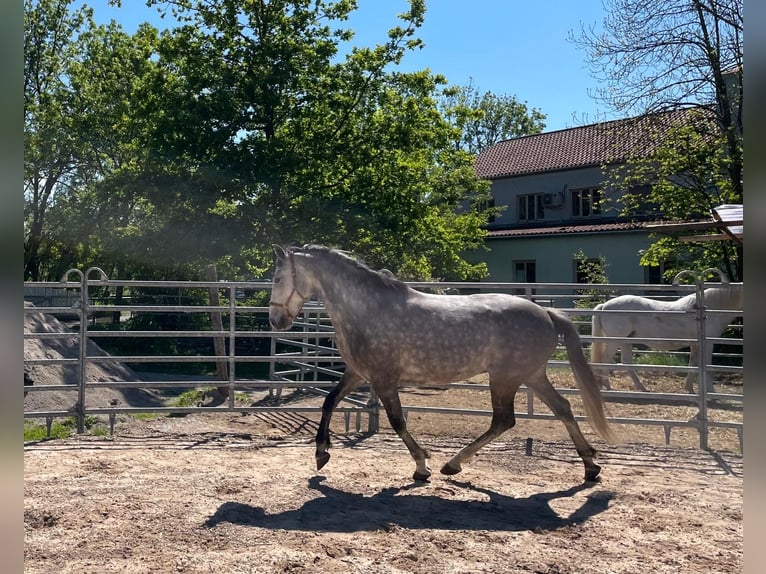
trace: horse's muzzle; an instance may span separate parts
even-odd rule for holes
[[[292,325],[293,319],[289,314],[282,311],[279,311],[272,309],[269,315],[269,322],[271,326],[274,330],[281,331],[289,329]]]

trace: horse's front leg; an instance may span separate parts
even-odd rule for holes
[[[364,380],[359,374],[354,371],[347,368],[339,383],[326,397],[322,406],[322,414],[316,437],[316,458],[317,470],[319,470],[329,461],[330,455],[327,451],[330,445],[329,430],[329,426],[333,411],[341,400],[346,396]]]
[[[431,471],[427,463],[427,459],[430,458],[430,453],[418,445],[409,432],[407,428],[399,396],[396,382],[388,383],[382,385],[372,382],[374,388],[387,414],[390,423],[393,429],[403,441],[407,447],[416,463],[416,469],[413,475],[413,479],[417,481],[427,481],[431,475]]]

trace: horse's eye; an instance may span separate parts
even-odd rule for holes
[[[281,278],[277,278],[279,277],[273,279],[273,283],[276,284],[280,282],[281,280]]]

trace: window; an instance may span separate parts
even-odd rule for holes
[[[477,210],[482,213],[490,209],[495,207],[495,198],[490,198],[488,199],[482,200],[477,203]],[[495,214],[493,213],[487,217],[487,224],[495,222]]]
[[[520,222],[527,221],[534,221],[544,219],[543,194],[539,193],[537,194],[530,194],[520,195],[518,198],[518,218]]]
[[[529,260],[525,261],[514,261],[514,282],[528,282],[532,283],[536,282],[536,262],[533,260]]]
[[[536,283],[536,262],[533,260],[513,260],[514,277],[513,282],[520,283]],[[512,294],[523,296],[530,296],[535,294],[535,290],[527,288],[520,288],[512,290]]]
[[[596,216],[601,214],[602,193],[599,188],[588,188],[572,190],[572,217],[589,217]]]
[[[669,282],[664,276],[666,268],[670,266],[669,262],[660,264],[659,266],[650,266],[644,267],[644,284],[668,284]]]
[[[661,214],[661,208],[659,204],[650,200],[650,194],[652,189],[650,185],[639,185],[637,186],[632,186],[628,191],[628,195],[632,196],[637,203],[633,209],[634,215],[645,215],[656,216]]]

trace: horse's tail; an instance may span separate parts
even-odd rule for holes
[[[591,363],[599,363],[603,362],[603,358],[606,346],[606,343],[599,341],[593,341],[591,345]],[[604,332],[601,323],[600,314],[595,313],[592,315],[591,326],[592,326],[591,333],[592,337],[604,337]],[[602,310],[604,304],[599,304],[594,307],[594,311]]]
[[[612,430],[605,416],[603,397],[601,393],[600,385],[583,352],[581,339],[576,327],[570,318],[552,309],[547,309],[550,316],[558,333],[562,334],[572,370],[583,401],[584,408],[590,424],[597,433],[606,441],[612,443],[618,442],[616,435]]]

